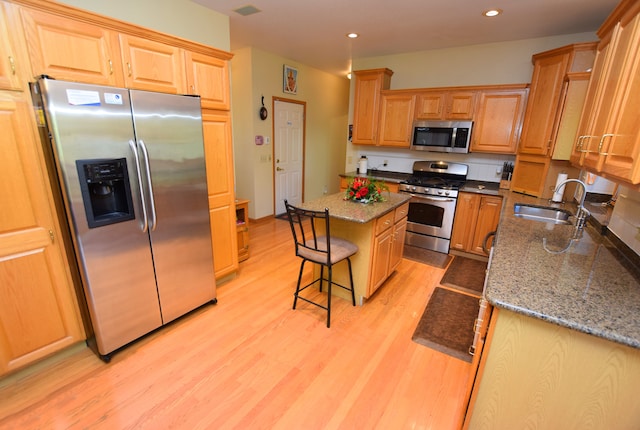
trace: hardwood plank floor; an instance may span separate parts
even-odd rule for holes
[[[444,270],[404,259],[395,273],[364,306],[352,307],[350,302],[339,298],[333,299],[331,329],[326,329],[325,311],[301,302],[295,311],[291,307],[300,260],[295,257],[288,222],[272,219],[251,223],[251,257],[241,264],[238,277],[218,287],[218,305],[207,305],[130,345],[114,355],[110,364],[103,363],[83,344],[0,381],[0,429],[409,429],[458,429],[471,365],[411,341],[412,334]]]

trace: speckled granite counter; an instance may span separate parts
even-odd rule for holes
[[[329,207],[330,216],[335,218],[358,223],[366,223],[375,219],[393,210],[409,200],[411,197],[407,194],[403,194],[383,192],[384,201],[371,204],[365,204],[352,201],[344,200],[344,193],[340,192],[335,194],[327,195],[309,202],[306,202],[299,206],[305,209],[321,211]]]
[[[638,267],[624,258],[608,239],[591,226],[586,227],[580,240],[571,242],[574,226],[556,225],[519,218],[513,215],[513,204],[518,202],[547,205],[549,201],[509,192],[503,194],[505,199],[495,244],[492,262],[487,282],[486,298],[495,306],[530,316],[636,348],[640,348],[640,287]]]

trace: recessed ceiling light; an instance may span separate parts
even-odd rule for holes
[[[359,37],[359,34],[357,33],[348,33],[346,36],[349,38],[355,39],[355,38]]]
[[[500,9],[491,9],[482,12],[482,15],[488,17],[492,17],[500,15],[503,11]]]

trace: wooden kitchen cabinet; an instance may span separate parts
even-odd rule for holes
[[[573,150],[571,159],[574,164],[608,178],[636,185],[640,183],[640,132],[638,126],[638,113],[640,106],[640,3],[631,1],[622,1],[597,33],[601,39],[592,78],[589,85],[583,114],[580,121],[579,134]]]
[[[5,9],[11,6],[0,1],[0,89],[17,90],[22,90],[21,77],[21,72],[24,72],[28,68],[26,62],[18,56],[18,52],[14,47],[12,42],[14,34],[9,30],[8,19]]]
[[[375,145],[378,143],[378,128],[380,115],[381,101],[381,91],[389,89],[390,85],[390,79],[393,72],[388,69],[370,69],[372,70],[354,71],[353,73],[355,80],[354,104],[353,121],[352,144]]]
[[[413,115],[415,99],[414,94],[383,91],[381,97],[381,115],[379,137],[378,145],[382,146],[408,148],[410,147],[410,143],[413,123]]]
[[[127,88],[176,94],[182,94],[186,93],[184,86],[184,58],[182,49],[166,44],[130,35],[123,34],[119,35],[122,55],[122,63],[124,70],[125,85]]]
[[[472,394],[463,429],[493,429],[558,428],[627,429],[636,429],[640,415],[636,394],[640,378],[640,350],[497,307],[492,313],[486,344],[480,362],[480,369],[474,384]]]
[[[60,227],[55,216],[55,208],[49,191],[50,186],[41,147],[34,130],[33,112],[27,99],[27,93],[0,91],[0,145],[3,149],[3,155],[0,159],[0,169],[3,178],[0,182],[0,204],[3,208],[0,215],[0,334],[0,375],[13,371],[73,344],[85,339],[66,253]]]
[[[558,158],[565,159],[578,127],[576,117],[580,115],[584,99],[584,82],[594,62],[597,43],[587,43],[575,44],[536,54],[532,58],[534,69],[522,130],[522,136],[518,147],[511,186],[511,190],[540,197],[550,190],[545,190],[550,164],[555,153]]]
[[[231,136],[231,120],[229,112],[213,111],[203,111],[203,131],[207,172],[207,184],[209,196],[209,203],[215,274],[217,279],[235,272],[238,267],[238,253],[236,223],[236,209],[233,170],[233,152]]]
[[[393,211],[379,218],[375,221],[371,268],[371,274],[367,290],[368,292],[367,297],[369,297],[383,284],[392,272],[396,269],[402,258],[407,221],[408,207],[408,202]]]
[[[231,58],[230,54],[227,58],[221,59],[195,52],[185,51],[187,89],[189,94],[198,95],[201,97],[201,105],[203,109],[207,109],[230,110],[230,87],[228,62]]]
[[[464,192],[459,192],[450,244],[450,249],[471,253],[483,256],[488,256],[488,253],[484,251],[483,247],[484,241],[488,234],[496,230],[498,225],[502,204],[502,197],[498,196],[486,195]],[[487,250],[491,247],[492,238],[487,243]]]
[[[419,91],[416,96],[415,120],[469,120],[473,118],[476,96],[476,91],[463,90],[457,91],[428,90],[430,91]]]
[[[249,258],[249,227],[248,208],[249,200],[236,200],[236,219],[238,258],[239,262],[244,261]]]
[[[472,138],[470,148],[471,152],[481,152],[515,154],[521,130],[528,93],[527,85],[515,86],[479,91],[478,103],[475,111]]]
[[[32,76],[47,75],[55,79],[114,86],[124,86],[124,80],[121,63],[118,36],[117,32],[82,21],[46,12],[25,7],[20,7],[20,14],[22,18],[29,56],[32,68]]]

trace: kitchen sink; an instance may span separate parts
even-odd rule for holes
[[[572,213],[564,209],[552,207],[521,203],[514,203],[514,215],[526,219],[543,222],[559,224],[573,224],[569,221],[569,217],[573,215]]]

